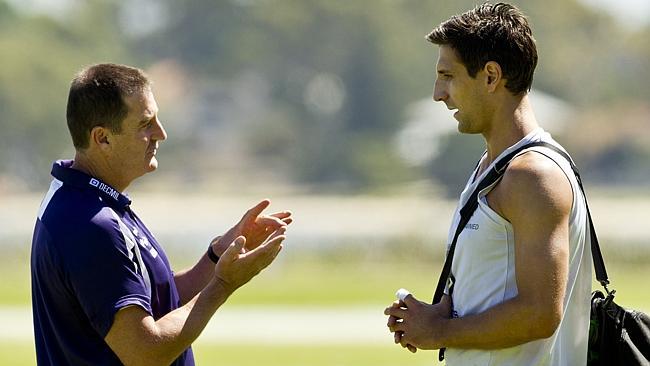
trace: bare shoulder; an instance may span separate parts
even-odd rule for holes
[[[505,217],[510,220],[521,215],[538,219],[542,216],[548,216],[555,217],[569,215],[573,201],[572,189],[568,178],[556,163],[544,155],[531,151],[514,158],[508,167],[501,182],[495,189],[496,197],[500,208]]]

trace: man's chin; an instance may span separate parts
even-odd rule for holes
[[[459,112],[457,110],[453,115],[454,118],[457,122],[457,128],[458,132],[462,133],[466,133],[466,126],[464,122],[458,118],[458,116]]]
[[[457,128],[458,132],[464,134],[475,134],[476,132],[472,130],[470,125],[461,121],[458,121]]]

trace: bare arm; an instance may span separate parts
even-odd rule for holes
[[[105,338],[106,342],[125,365],[168,365],[181,354],[199,335],[215,312],[235,290],[246,283],[272,262],[281,249],[284,229],[280,229],[277,235],[251,251],[244,252],[245,238],[240,237],[228,247],[216,267],[213,277],[205,288],[185,305],[156,320],[138,306],[129,306],[121,309],[116,313],[112,326]]]
[[[562,317],[562,307],[566,286],[568,266],[568,219],[572,203],[572,192],[569,182],[560,169],[552,161],[530,152],[518,158],[511,164],[503,179],[488,197],[491,207],[512,223],[514,229],[516,278],[518,293],[515,297],[479,314],[453,319],[446,318],[432,311],[429,305],[407,297],[408,309],[399,309],[389,314],[405,320],[391,329],[405,333],[400,341],[403,345],[410,344],[419,348],[432,349],[444,347],[483,349],[504,348],[551,336],[556,329]],[[413,319],[418,319],[419,325]]]
[[[125,365],[166,365],[172,362],[196,339],[205,327],[208,321],[216,311],[226,300],[230,294],[216,281],[207,286],[202,292],[182,307],[169,313],[157,321],[139,306],[130,306],[120,309],[115,316],[113,324],[105,339],[107,343]]]

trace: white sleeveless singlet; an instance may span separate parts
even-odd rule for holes
[[[563,304],[564,310],[561,322],[554,334],[548,338],[534,341],[510,348],[495,350],[447,349],[445,356],[448,366],[461,365],[570,365],[586,365],[589,323],[592,262],[585,201],[569,162],[556,152],[544,147],[535,147],[521,152],[535,151],[548,157],[560,167],[570,182],[573,192],[573,201],[569,221],[569,265],[567,286]],[[496,184],[479,192],[479,206],[458,238],[451,273],[455,280],[452,296],[455,316],[461,317],[480,313],[517,295],[513,226],[489,207],[485,197]],[[543,141],[562,147],[542,129],[538,128],[502,153],[495,161],[521,146],[530,142]],[[469,196],[483,177],[484,173],[477,177],[478,166],[461,194],[459,208],[463,206]],[[457,207],[449,233],[448,243],[452,241],[460,216]],[[485,172],[491,169],[493,162]]]

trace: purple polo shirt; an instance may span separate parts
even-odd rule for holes
[[[54,178],[40,208],[34,231],[31,256],[32,300],[36,351],[38,365],[121,365],[120,361],[104,340],[113,322],[114,316],[119,309],[131,305],[140,306],[157,320],[181,305],[168,260],[163,250],[142,222],[129,207],[131,200],[105,183],[71,167],[73,161],[58,161],[53,164],[52,174]],[[194,365],[192,350],[188,348],[172,365],[177,366]]]

